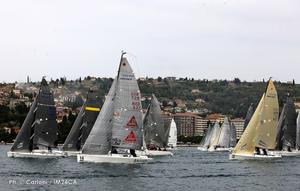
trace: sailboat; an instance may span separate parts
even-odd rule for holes
[[[174,119],[172,118],[169,131],[168,136],[168,140],[167,145],[169,149],[176,149],[177,145],[177,126]]]
[[[203,141],[197,149],[201,151],[208,151],[208,150],[212,145],[216,145],[220,134],[220,126],[219,121],[216,121],[214,124],[214,126],[212,128],[209,126],[206,134]]]
[[[300,112],[298,112],[297,123],[296,138],[296,150],[299,151],[300,151]]]
[[[154,94],[152,94],[151,102],[148,108],[145,116],[143,122],[143,127],[144,139],[146,147],[145,154],[148,156],[162,156],[173,155],[171,152],[166,150],[167,144],[167,142],[165,138],[164,121],[162,117],[162,111],[160,107],[160,104]]]
[[[273,150],[276,145],[276,136],[278,123],[279,107],[277,93],[275,86],[271,78],[268,83],[267,87],[258,105],[249,123],[241,137],[238,143],[233,150],[229,157],[231,160],[238,159],[270,159],[281,158],[281,155],[273,154],[269,153],[268,150]]]
[[[244,132],[253,115],[254,111],[253,105],[252,102],[248,109],[246,115],[244,125],[243,130]]]
[[[230,149],[229,149],[230,151],[236,146],[237,140],[236,128],[234,124],[235,123],[231,123],[230,136],[230,143],[229,145]]]
[[[66,155],[57,149],[57,139],[58,131],[56,119],[56,109],[54,101],[53,93],[51,92],[46,80],[43,77],[39,91],[36,97],[33,102],[19,133],[17,136],[15,141],[9,152],[7,153],[8,157],[29,157],[34,158],[63,157]]]
[[[138,156],[136,155],[135,150],[141,150],[142,146],[142,125],[141,96],[137,81],[131,68],[127,60],[124,56],[125,52],[122,52],[117,77],[115,78],[107,96],[103,106],[91,131],[82,149],[82,154],[77,154],[77,162],[84,162],[107,163],[143,163],[153,160],[144,155]]]
[[[228,151],[232,148],[230,147],[232,143],[233,142],[235,141],[231,139],[234,139],[234,133],[235,133],[232,129],[231,124],[228,118],[229,117],[225,117],[224,121],[221,127],[218,135],[210,146],[208,150],[208,151],[212,152],[217,151]],[[233,135],[231,135],[232,133]]]
[[[274,153],[279,154],[283,156],[296,156],[300,155],[300,152],[296,150],[296,143],[297,123],[297,115],[295,105],[291,97],[288,97],[286,103],[285,103],[280,116],[279,120],[277,137],[276,141],[277,145],[276,146],[275,151],[271,152]]]
[[[81,153],[81,150],[97,118],[100,111],[100,109],[102,105],[102,101],[99,96],[98,96],[96,91],[90,89],[87,95],[86,101],[84,103],[72,127],[70,132],[65,141],[62,148],[65,153],[69,156],[77,156],[77,154]]]

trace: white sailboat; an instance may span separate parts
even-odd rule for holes
[[[234,136],[232,134],[236,133],[233,131],[232,130],[233,128],[228,118],[229,117],[225,117],[224,121],[221,127],[219,134],[219,136],[217,136],[213,142],[212,146],[211,144],[208,150],[210,152],[224,152],[232,150],[231,145],[234,140],[232,140]]]
[[[233,160],[238,159],[238,160],[249,159],[272,159],[281,158],[281,155],[273,154],[269,153],[268,149],[274,149],[276,145],[276,137],[278,122],[279,109],[277,93],[276,89],[272,80],[270,79],[267,87],[249,123],[241,137],[238,143],[233,150],[229,157],[229,159]]]
[[[34,101],[31,106],[30,110],[26,117],[25,121],[23,123],[20,131],[16,138],[14,143],[10,150],[7,154],[8,157],[33,158],[44,158],[61,157],[65,157],[65,154],[57,148],[57,135],[56,110],[53,94],[50,90],[50,88],[44,78],[42,80],[40,89]]]
[[[172,118],[169,131],[168,140],[168,144],[167,142],[168,148],[169,149],[176,149],[177,145],[177,126],[174,119]]]
[[[216,121],[213,127],[209,126],[205,136],[201,142],[199,147],[197,147],[198,150],[203,151],[208,151],[208,149],[213,145],[211,144],[216,144],[218,140],[220,132],[220,125],[218,121]]]
[[[109,163],[144,163],[153,160],[145,155],[137,156],[134,150],[141,150],[142,146],[142,122],[141,99],[140,91],[134,74],[127,60],[124,56],[125,53],[122,53],[119,68],[118,74],[114,81],[98,117],[82,149],[82,154],[77,154],[77,161],[80,162]]]

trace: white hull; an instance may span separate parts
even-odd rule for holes
[[[48,152],[44,151],[38,152],[37,151],[31,152],[13,152],[9,151],[8,153],[7,151],[7,156],[11,158],[50,158],[67,157],[65,156],[67,155],[62,152],[57,151],[53,152]]]
[[[230,154],[229,157],[230,160],[265,160],[278,159],[283,157],[280,155],[275,154],[261,155],[254,154],[250,155],[249,153],[249,155],[243,154]]]
[[[275,154],[280,155],[284,157],[285,157],[300,156],[300,150],[292,150],[291,152],[287,151],[268,151],[272,154]]]
[[[139,156],[145,155],[149,157],[162,156],[173,156],[173,153],[169,151],[165,151],[153,150],[147,150],[143,151],[136,151],[136,154]]]
[[[140,156],[134,157],[130,155],[124,154],[120,154],[102,155],[96,155],[82,154],[78,154],[77,157],[77,161],[81,163],[82,162],[102,163],[110,163],[129,164],[133,164],[146,163],[152,161],[152,158],[148,158],[147,156]]]
[[[207,151],[212,152],[228,152],[232,150],[232,148],[217,148],[215,149],[210,149]]]
[[[203,151],[207,151],[209,150],[205,147],[197,147],[197,150]]]
[[[66,156],[71,157],[75,157],[79,154],[81,154],[81,151],[63,151],[63,154],[64,152]]]

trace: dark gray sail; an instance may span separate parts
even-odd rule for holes
[[[254,110],[253,105],[252,103],[248,109],[245,119],[243,130],[245,130],[252,117],[254,113]]]
[[[230,134],[230,147],[235,147],[236,143],[237,143],[236,128],[234,124],[235,123],[231,123]]]
[[[141,96],[137,81],[131,68],[126,58],[124,58],[122,53],[122,55],[117,78],[116,91],[114,103],[114,113],[112,133],[112,146],[119,148],[130,149],[141,149],[142,145],[142,127]]]
[[[84,103],[78,115],[68,136],[63,146],[63,150],[68,151],[80,151],[85,142],[97,118],[100,111],[100,109],[102,105],[102,101],[95,91],[91,90],[89,90],[86,101]]]
[[[285,124],[286,119],[286,115],[287,113],[286,108],[286,104],[284,104],[278,123],[277,131],[276,142],[276,150],[282,150],[283,148],[283,136],[286,123]]]
[[[147,110],[143,123],[144,130],[145,140],[147,146],[151,145],[155,145],[157,147],[161,148],[166,147],[167,143],[165,139],[164,125],[164,121],[162,117],[162,112],[160,106],[160,104],[154,94],[152,94],[152,97],[151,102]]]
[[[29,112],[26,117],[23,123],[20,131],[17,136],[15,141],[11,149],[11,151],[23,151],[30,152],[31,148],[30,143],[31,132],[32,133],[31,127],[35,119],[35,115],[36,103],[37,103],[36,99],[35,99],[30,108]]]
[[[34,130],[33,141],[33,149],[44,149],[53,148],[57,147],[57,133],[58,131],[56,119],[56,109],[53,95],[45,79],[43,79],[41,83],[41,87],[39,93],[37,97],[37,104],[35,114],[35,121],[33,125]]]
[[[300,112],[298,112],[297,123],[296,139],[296,149],[300,150]]]
[[[108,153],[111,149],[111,138],[112,134],[113,118],[113,105],[115,94],[117,80],[115,79],[111,87],[103,105],[102,109],[99,114],[93,127],[82,149],[82,153],[89,154],[108,154]]]
[[[28,113],[14,144],[11,149],[11,151],[25,151],[29,152],[35,149],[47,149],[57,147],[57,135],[56,112],[56,108],[54,104],[54,98],[52,93],[45,79],[43,79],[41,83],[41,87],[30,109],[29,113]]]
[[[297,115],[295,105],[292,99],[293,98],[288,97],[287,99],[286,106],[286,117],[283,136],[283,149],[295,148],[296,146],[296,125]]]

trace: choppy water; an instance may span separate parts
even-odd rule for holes
[[[289,191],[300,190],[300,157],[296,158],[286,158],[273,161],[228,161],[228,153],[205,153],[197,151],[196,148],[181,148],[176,151],[173,157],[158,158],[153,163],[140,165],[133,165],[83,164],[76,163],[76,158],[44,159],[14,159],[6,157],[6,153],[10,147],[1,145],[0,148],[0,190],[54,190],[58,191],[65,190],[101,190],[116,191],[120,190],[129,191],[161,191],[170,191],[179,190],[183,191],[204,190],[226,190],[230,191],[235,190],[280,190]],[[44,184],[41,183],[37,185],[31,183],[31,181],[44,181]],[[59,179],[72,184],[58,184]]]

